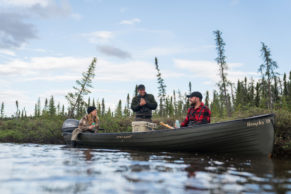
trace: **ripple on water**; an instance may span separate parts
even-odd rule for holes
[[[227,192],[234,193],[246,192],[253,193],[271,192],[280,193],[291,191],[291,166],[286,160],[282,166],[280,161],[275,161],[265,158],[237,158],[233,156],[223,156],[207,154],[195,154],[160,152],[147,152],[123,150],[97,149],[79,148],[73,149],[58,145],[16,144],[0,144],[0,189],[1,193],[23,193],[23,191],[29,191],[33,193],[137,193],[207,193],[211,192],[216,193],[223,193]]]

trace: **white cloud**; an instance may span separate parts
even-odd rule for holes
[[[132,18],[134,19],[127,20],[123,20],[119,23],[121,24],[132,25],[138,23],[139,23],[142,21],[138,18]]]
[[[149,57],[157,56],[164,56],[177,54],[186,53],[192,53],[205,52],[210,50],[208,49],[212,49],[216,46],[212,45],[205,45],[194,47],[184,47],[178,46],[174,45],[176,46],[166,47],[154,47],[143,50],[138,52],[138,55],[141,56],[151,56]]]
[[[82,34],[83,37],[87,38],[89,42],[94,44],[102,42],[106,42],[111,39],[112,39],[114,35],[113,36],[113,32],[109,31],[94,31],[96,32],[86,33]]]
[[[187,60],[176,59],[174,62],[175,66],[181,69],[187,70],[193,74],[193,77],[198,77],[205,78],[209,79],[209,81],[203,83],[209,85],[212,81],[212,83],[216,83],[220,80],[219,73],[219,69],[217,63],[213,61],[201,61]],[[250,76],[254,77],[258,76],[258,72],[246,72],[237,70],[237,68],[241,67],[244,65],[240,63],[229,63],[227,64],[229,68],[227,71],[227,76],[230,81],[234,83],[239,79],[241,80],[245,77],[250,77]]]
[[[6,49],[0,49],[0,54],[11,56],[15,56],[15,53],[13,51]]]
[[[0,64],[0,74],[4,74],[23,75],[37,74],[40,72],[47,71],[51,71],[61,69],[66,69],[70,71],[78,71],[86,69],[92,58],[88,58],[68,57],[36,57],[26,60],[22,60],[18,59],[12,60],[6,63],[2,64]]]
[[[92,57],[86,57],[82,58],[78,57],[36,57],[25,60],[21,60],[17,59],[0,65],[0,75],[7,78],[12,77],[24,81],[44,80],[49,81],[67,81],[80,79],[82,72],[86,71],[89,65],[92,60]],[[156,79],[156,71],[153,63],[149,62],[134,60],[128,61],[121,63],[117,63],[101,59],[97,59],[97,63],[95,73],[95,80],[120,81],[148,80]],[[163,73],[165,77],[180,77],[184,75],[174,72],[165,70]]]
[[[50,0],[0,0],[0,3],[6,5],[15,6],[30,7],[38,5],[44,7],[48,6],[48,5],[50,2]]]
[[[82,19],[82,15],[78,14],[79,13],[74,13],[70,15],[72,16],[71,17],[77,21],[80,21]]]
[[[126,7],[122,7],[121,9],[120,7],[120,13],[125,13],[128,9]]]

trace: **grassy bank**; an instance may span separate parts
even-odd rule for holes
[[[60,131],[65,117],[56,117],[52,118],[38,117],[32,118],[0,120],[0,142],[34,143],[64,144],[64,141]],[[284,110],[275,110],[275,132],[276,136],[274,150],[274,157],[291,157],[291,113]],[[131,123],[133,119],[132,117],[107,117],[100,117],[101,123],[101,127],[107,130],[104,132],[127,132],[131,131]],[[251,109],[247,110],[243,110],[233,113],[232,117],[212,117],[212,123],[230,120],[268,113],[270,113],[264,109]],[[176,119],[182,120],[184,118],[168,118],[154,117],[152,122],[158,123],[162,121],[173,126]]]

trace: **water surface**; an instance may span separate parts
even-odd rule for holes
[[[286,160],[274,160],[264,157],[244,157],[225,155],[158,152],[149,152],[122,150],[75,148],[67,148],[62,145],[15,144],[0,143],[0,192],[3,193],[180,193],[223,193],[227,192],[232,193],[260,193],[264,192],[275,193],[291,193],[291,162]]]

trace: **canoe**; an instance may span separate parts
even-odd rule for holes
[[[164,129],[145,132],[104,133],[91,133],[89,132],[81,133],[79,137],[78,145],[82,146],[100,148],[137,149],[142,150],[165,151],[201,152],[224,153],[251,154],[258,154],[267,155],[272,152],[274,140],[274,114],[267,114],[241,119],[210,124],[205,124],[182,128],[174,129]],[[72,130],[78,127],[78,120],[68,119],[63,124],[62,132],[66,143],[70,144],[71,134]]]

